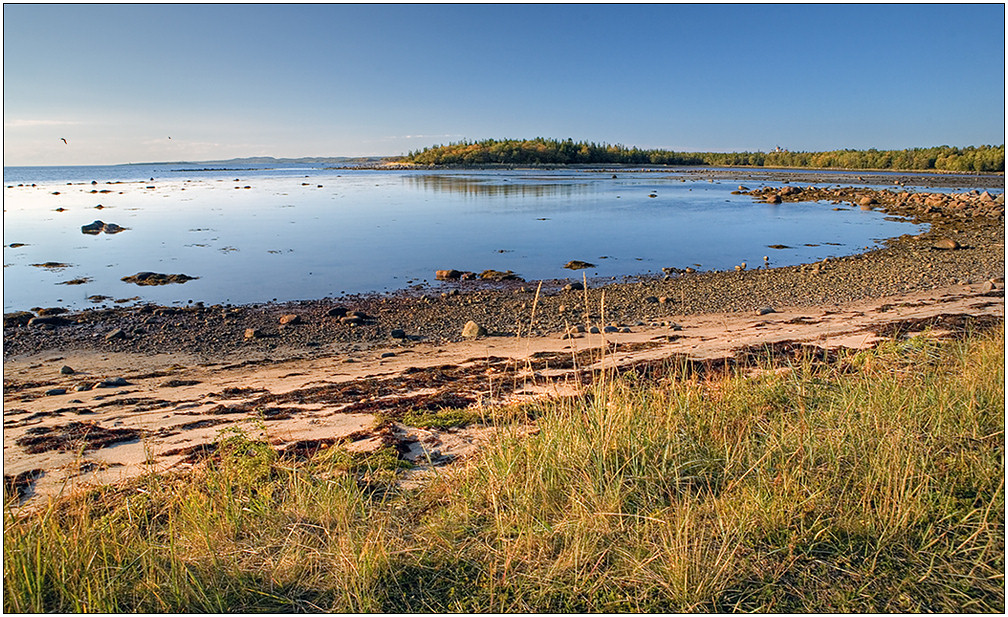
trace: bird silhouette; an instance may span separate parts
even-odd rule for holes
[[[66,139],[67,138],[61,138],[61,139],[64,143],[64,144],[68,145],[68,143]]]

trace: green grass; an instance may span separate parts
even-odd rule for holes
[[[938,344],[919,339],[897,342],[828,363],[792,362],[787,371],[707,377],[672,366],[659,378],[610,377],[591,387],[583,398],[535,403],[513,417],[535,417],[536,429],[498,421],[498,437],[476,459],[441,472],[418,490],[397,490],[393,481],[399,465],[391,450],[363,458],[332,447],[301,463],[279,459],[271,449],[238,433],[223,435],[220,454],[204,468],[185,475],[148,475],[132,485],[80,494],[34,514],[5,506],[4,555],[4,610],[16,612],[227,611],[547,611],[1004,612],[1004,331]]]

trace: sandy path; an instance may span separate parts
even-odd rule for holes
[[[766,315],[732,313],[702,314],[677,318],[678,327],[635,327],[631,333],[585,334],[569,340],[558,336],[536,338],[492,337],[442,345],[424,344],[289,361],[198,364],[186,354],[143,354],[99,352],[43,353],[4,362],[4,477],[31,478],[30,504],[79,484],[108,483],[135,476],[149,469],[163,470],[191,465],[200,447],[213,443],[221,430],[239,426],[251,435],[263,435],[280,450],[308,450],[342,441],[358,452],[393,444],[410,461],[443,463],[470,455],[493,429],[480,428],[425,430],[398,423],[404,410],[501,403],[521,397],[569,393],[575,388],[588,351],[597,360],[605,343],[604,361],[592,366],[626,365],[676,356],[702,360],[724,359],[749,346],[791,341],[827,347],[866,348],[880,339],[874,331],[887,324],[946,315],[1004,317],[1003,290],[985,294],[980,285],[958,286],[831,307],[781,309]],[[75,386],[123,377],[128,385],[75,391]],[[73,374],[61,374],[64,365],[74,368]],[[45,394],[62,387],[64,394]],[[580,366],[572,368],[575,351]]]

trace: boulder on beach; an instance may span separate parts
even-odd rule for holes
[[[292,325],[296,324],[301,323],[301,319],[299,315],[295,314],[285,314],[279,320],[281,325]]]
[[[4,326],[22,326],[26,325],[34,318],[34,314],[28,311],[18,311],[4,314]]]
[[[140,272],[134,275],[123,277],[121,281],[132,283],[143,286],[149,286],[164,285],[176,283],[181,284],[197,278],[184,274],[163,274],[151,272]]]
[[[961,246],[957,241],[950,238],[941,238],[934,242],[933,248],[941,250],[953,250],[961,248]]]
[[[462,336],[465,338],[474,339],[482,336],[486,336],[487,332],[484,327],[471,320],[464,325],[462,332]]]
[[[445,270],[437,270],[435,274],[436,276],[436,280],[446,281],[447,280],[458,280],[462,276],[462,272],[457,270],[451,269]]]
[[[575,281],[564,285],[563,290],[566,291],[584,291],[584,284],[580,282]]]
[[[585,261],[577,260],[570,260],[563,268],[574,270],[593,268],[597,266],[596,265]]]
[[[509,270],[505,272],[495,271],[497,270],[485,270],[479,274],[479,278],[483,280],[498,281],[516,280],[520,281],[522,279]]]

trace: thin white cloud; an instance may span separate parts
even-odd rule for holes
[[[63,126],[78,125],[82,122],[75,121],[52,119],[11,119],[9,120],[4,120],[4,128],[11,128],[42,127],[49,126]]]

